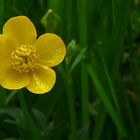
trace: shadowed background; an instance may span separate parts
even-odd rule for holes
[[[1,34],[4,23],[10,18],[14,16],[23,15],[27,16],[34,24],[37,30],[38,36],[47,32],[55,33],[64,39],[67,49],[67,54],[63,63],[55,68],[57,75],[57,80],[55,86],[48,94],[36,95],[28,92],[27,90],[23,89],[25,95],[26,101],[36,127],[38,137],[34,140],[140,140],[140,133],[139,135],[140,128],[140,74],[140,0],[54,0],[0,0],[0,28]],[[24,117],[17,97],[18,91],[10,91],[0,88],[0,140],[32,140],[31,134]]]

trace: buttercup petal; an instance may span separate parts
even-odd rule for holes
[[[25,87],[31,92],[37,94],[42,94],[50,91],[54,85],[55,81],[56,81],[56,77],[55,72],[51,69],[47,67],[45,67],[43,68],[37,69],[36,71],[31,73],[30,78],[30,84],[27,86]]]
[[[0,82],[3,77],[6,69],[10,63],[9,64],[9,59],[12,52],[16,45],[14,41],[10,39],[6,36],[2,35],[0,35],[0,61],[1,59],[0,66]]]
[[[27,73],[23,73],[21,74],[15,70],[8,68],[7,69],[5,72],[5,75],[1,83],[1,86],[7,89],[9,89],[13,90],[22,88],[29,84],[29,77]]]
[[[60,63],[61,63],[65,56],[66,52],[65,46],[64,43],[60,37],[54,34],[48,33],[47,33],[43,35],[38,38],[34,45],[38,50],[38,51],[40,54],[40,63],[49,67],[51,67],[59,64]]]
[[[16,42],[15,44],[14,40],[12,40],[6,36],[1,34],[0,35],[0,60],[2,60],[2,61],[9,58],[7,57],[10,57],[11,53],[16,47]]]
[[[23,44],[31,44],[36,40],[36,36],[37,36],[36,30],[33,24],[27,17],[23,16],[18,16],[16,17],[10,18],[5,24],[3,28],[3,34],[9,36],[9,37],[14,39],[18,42],[16,43]]]

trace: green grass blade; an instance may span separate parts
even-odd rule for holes
[[[106,77],[110,90],[112,97],[113,100],[116,108],[119,114],[120,114],[120,111],[118,102],[115,90],[111,79],[106,65],[104,59],[102,59],[103,66],[105,73]]]
[[[95,121],[95,125],[93,131],[92,140],[101,140],[102,138],[102,133],[105,123],[107,115],[107,114],[106,110],[102,109],[101,110],[100,115],[98,117],[96,123]]]
[[[85,64],[87,63],[83,62],[81,64],[81,90],[82,94],[81,96],[82,112],[82,127],[83,127],[88,124],[89,120],[89,109],[88,111],[89,103],[89,91],[88,80],[88,76],[87,72],[85,68]],[[87,46],[87,1],[85,0],[77,0],[78,17],[79,34],[79,36],[80,44],[81,48],[86,48]],[[88,140],[89,138],[89,127],[86,132],[85,130],[83,133],[83,135],[82,139],[84,140]]]
[[[110,115],[120,134],[120,135],[125,136],[126,136],[126,132],[124,127],[120,119],[118,114],[117,113],[114,109],[111,103],[109,98],[108,97],[106,92],[104,88],[101,84],[100,81],[97,76],[95,71],[94,70],[89,64],[87,67],[88,71],[93,83],[94,83],[96,89],[105,107],[107,111]]]

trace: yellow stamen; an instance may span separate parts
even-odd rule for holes
[[[37,69],[36,61],[38,60],[39,56],[38,52],[37,54],[37,50],[34,46],[30,45],[21,45],[18,47],[12,52],[11,57],[11,64],[12,68],[16,70],[20,73],[22,72],[26,72],[33,71],[36,67]]]

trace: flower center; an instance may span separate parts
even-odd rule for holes
[[[36,67],[37,69],[36,61],[38,60],[39,56],[38,52],[37,54],[37,50],[34,46],[30,45],[21,45],[18,47],[12,52],[11,57],[11,64],[12,68],[16,70],[20,73],[22,72],[26,72],[33,71]]]

